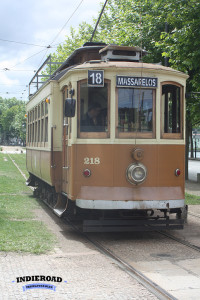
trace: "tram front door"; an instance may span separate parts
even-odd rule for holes
[[[62,161],[62,191],[66,193],[67,192],[68,176],[69,163],[68,160],[68,132],[69,126],[68,121],[69,118],[64,117],[63,128],[63,136],[62,147],[63,145],[62,154],[63,152]]]

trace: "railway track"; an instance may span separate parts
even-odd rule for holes
[[[165,300],[168,299],[174,300],[177,299],[157,284],[143,274],[124,260],[115,254],[114,252],[107,248],[97,241],[91,238],[88,234],[84,233],[73,223],[68,219],[66,219],[67,223],[70,224],[73,229],[83,237],[89,241],[93,246],[103,254],[110,258],[111,259],[124,271],[136,280],[159,299]]]
[[[196,251],[200,252],[200,247],[199,247],[188,242],[184,240],[178,238],[173,235],[170,234],[170,233],[159,231],[155,231],[158,232],[160,234],[165,236],[179,243],[180,244],[181,244]]]
[[[172,295],[157,284],[147,277],[141,272],[136,269],[123,259],[121,258],[111,250],[107,248],[99,242],[92,238],[86,233],[83,233],[78,226],[77,226],[68,219],[67,220],[68,224],[70,224],[74,230],[80,234],[82,236],[83,236],[102,253],[111,259],[124,271],[136,280],[159,299],[177,299]],[[199,247],[181,239],[176,237],[170,233],[159,231],[154,231],[169,238],[181,244],[198,252],[200,252],[200,247]],[[200,218],[200,216],[192,213],[189,214],[194,216]]]
[[[159,231],[157,231],[158,233],[167,237],[179,243],[180,244],[181,244],[198,252],[200,252],[200,247],[192,244],[189,242],[176,237],[175,235],[174,237],[174,235],[167,232]],[[190,215],[199,219],[200,219],[200,215],[198,214],[192,213],[194,212],[188,212],[188,215]]]

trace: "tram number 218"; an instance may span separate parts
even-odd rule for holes
[[[100,158],[98,157],[93,158],[85,157],[84,160],[84,164],[88,165],[90,164],[93,165],[91,164],[96,164],[96,165],[100,164]]]
[[[88,70],[88,86],[94,86],[103,87],[104,85],[104,71],[96,70]]]

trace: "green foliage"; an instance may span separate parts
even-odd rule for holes
[[[26,132],[26,121],[25,117],[26,109],[25,102],[17,100],[16,98],[6,99],[4,99],[0,98],[0,136],[2,139],[2,143],[8,143],[10,139],[11,138],[15,138],[20,139],[25,142]]]
[[[193,0],[179,0],[175,1],[169,0],[155,0],[145,1],[137,0],[133,1],[129,0],[124,0],[123,3],[119,0],[109,1],[104,15],[101,22],[100,31],[104,32],[105,37],[107,32],[108,42],[115,42],[124,45],[137,45],[147,49],[149,55],[144,60],[148,62],[160,63],[164,64],[164,57],[168,58],[169,63],[172,68],[185,72],[190,76],[187,82],[187,92],[189,92],[189,96],[187,99],[187,120],[193,126],[200,123],[200,97],[195,96],[190,92],[200,92],[200,32],[199,28],[200,20],[200,3]]]
[[[51,55],[51,60],[54,62],[64,62],[74,51],[76,49],[83,46],[83,44],[89,40],[92,34],[93,28],[94,27],[90,25],[85,22],[84,22],[79,25],[78,30],[76,30],[72,27],[70,28],[70,32],[69,36],[66,36],[66,39],[63,44],[59,44],[57,48],[56,52]],[[57,65],[56,64],[51,67],[51,74],[61,65]],[[48,66],[44,73],[42,74],[48,74],[50,73],[50,69]]]
[[[200,32],[199,28],[200,20],[200,2],[193,0],[133,0],[109,0],[93,40],[94,41],[100,41],[109,44],[115,44],[133,46],[139,46],[146,49],[150,54],[143,59],[147,62],[162,63],[164,66],[165,58],[167,58],[171,67],[181,71],[185,72],[190,76],[187,82],[187,92],[200,92]],[[56,53],[53,54],[53,60],[63,61],[77,48],[81,46],[90,39],[96,20],[94,20],[92,25],[85,23],[80,24],[76,32],[72,27],[70,34],[62,45],[58,46]],[[187,116],[188,122],[195,124],[199,123],[200,97],[196,97],[190,96],[187,100],[187,110],[191,112]]]

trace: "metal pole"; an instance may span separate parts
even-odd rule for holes
[[[98,25],[100,21],[102,15],[106,5],[108,1],[109,0],[106,0],[103,7],[98,19],[94,30],[92,34],[92,36],[90,40],[91,43],[92,41],[94,36]]]

